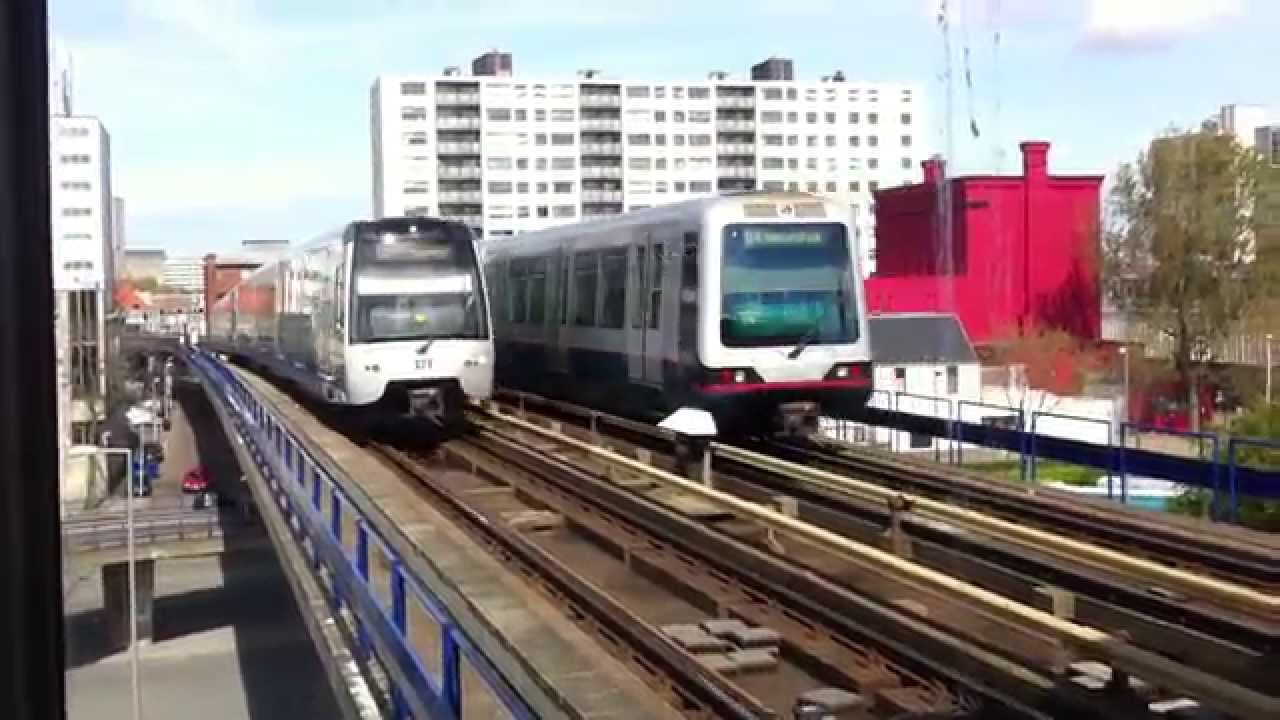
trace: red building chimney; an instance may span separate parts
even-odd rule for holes
[[[1020,143],[1023,158],[1023,176],[1029,180],[1033,178],[1042,180],[1047,177],[1047,159],[1050,143],[1043,141],[1028,141]]]
[[[935,185],[940,183],[943,177],[944,168],[942,159],[939,155],[935,155],[923,161],[922,160],[923,178],[924,183],[928,185]]]

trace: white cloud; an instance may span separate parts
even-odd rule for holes
[[[1164,47],[1180,39],[1207,29],[1214,23],[1243,14],[1243,0],[1090,0],[1083,40],[1089,46],[1117,49],[1135,49]]]

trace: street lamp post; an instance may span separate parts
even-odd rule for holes
[[[1128,347],[1123,345],[1119,350],[1123,362],[1123,409],[1122,422],[1128,422],[1130,419],[1130,365]]]
[[[1272,342],[1273,336],[1270,332],[1265,335],[1266,344],[1265,347],[1265,360],[1266,364],[1265,383],[1265,401],[1270,406],[1272,395]]]
[[[97,452],[102,455],[123,455],[126,463],[126,549],[127,565],[131,684],[131,695],[133,718],[141,719],[140,678],[140,652],[137,635],[137,592],[135,527],[133,497],[134,490],[133,483],[132,449],[128,448],[112,448],[108,446],[111,435],[109,430],[102,434],[101,444]],[[143,470],[140,455],[139,476]]]

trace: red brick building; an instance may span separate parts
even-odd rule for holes
[[[1090,342],[1100,338],[1100,307],[1098,237],[1102,176],[1060,176],[1047,174],[1047,142],[1022,142],[1023,172],[1020,176],[967,176],[950,179],[952,213],[950,238],[944,230],[946,221],[939,202],[944,190],[940,160],[925,161],[925,182],[879,191],[876,195],[877,269],[865,286],[871,313],[940,311],[956,313],[974,344],[986,344],[1040,329],[1059,328]]]
[[[209,254],[204,257],[204,304],[206,316],[214,304],[262,264],[260,261],[240,258],[220,258],[214,254]],[[209,332],[207,326],[203,330]]]

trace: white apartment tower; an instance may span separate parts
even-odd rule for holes
[[[706,80],[678,82],[612,80],[588,69],[573,78],[539,79],[513,76],[509,54],[492,52],[478,58],[469,77],[453,67],[436,76],[380,76],[371,89],[374,216],[437,215],[465,221],[491,238],[717,193],[757,189],[807,191],[837,198],[852,208],[864,245],[864,268],[873,270],[873,191],[920,180],[920,160],[927,156],[924,100],[917,86],[849,82],[838,72],[815,83],[791,81],[791,61],[773,57],[752,69],[752,80],[731,79],[727,73],[712,73]]]
[[[110,137],[97,118],[80,116],[57,116],[50,118],[51,222],[53,241],[53,280],[55,292],[60,421],[63,445],[97,442],[91,431],[106,415],[106,315],[111,305],[116,261],[110,167]]]

